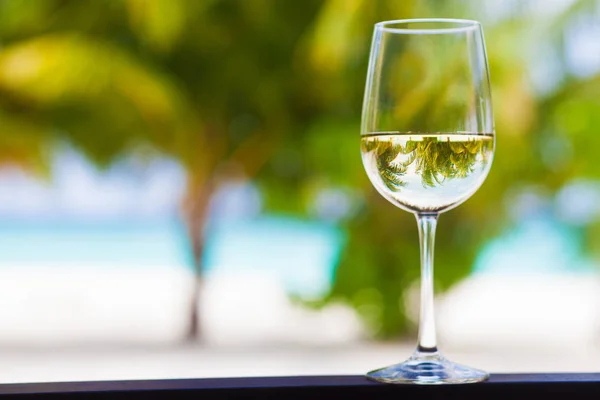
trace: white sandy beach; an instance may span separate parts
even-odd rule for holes
[[[311,311],[291,304],[279,283],[262,275],[212,275],[207,278],[201,305],[205,337],[201,344],[181,344],[188,317],[186,307],[191,289],[191,273],[183,269],[155,268],[57,267],[0,267],[0,382],[144,379],[275,375],[360,374],[369,369],[400,361],[410,355],[414,341],[381,344],[367,341],[352,311],[344,307],[334,306],[322,312]],[[438,300],[440,337],[445,354],[454,360],[497,372],[595,371],[600,370],[600,347],[597,343],[598,278],[587,275],[514,277],[482,276],[469,279]]]

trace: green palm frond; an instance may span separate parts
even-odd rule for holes
[[[29,109],[48,116],[78,149],[82,150],[91,159],[105,165],[136,142],[144,141],[155,148],[170,154],[181,153],[180,148],[185,148],[192,135],[191,126],[195,124],[194,113],[182,89],[167,75],[149,66],[119,47],[81,35],[67,33],[44,35],[12,44],[4,48],[0,56],[0,91]]]
[[[406,166],[396,161],[398,155],[402,153],[404,149],[401,145],[394,144],[390,141],[372,141],[378,143],[376,159],[377,163],[377,167],[380,172],[381,178],[386,186],[393,190],[397,190],[401,187],[405,186],[407,184],[402,180],[402,176],[406,174]]]
[[[415,147],[414,154],[410,162],[416,162],[416,170],[421,176],[423,187],[434,187],[441,184],[446,180],[458,178],[465,178],[474,170],[474,166],[482,154],[486,154],[486,143],[481,140],[455,141],[441,141],[434,137],[427,137],[411,146]]]

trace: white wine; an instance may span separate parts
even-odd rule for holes
[[[362,159],[369,178],[375,187],[383,196],[394,204],[409,211],[424,212],[440,212],[454,207],[465,201],[481,186],[489,171],[493,157],[494,143],[494,135],[484,133],[434,133],[428,134],[416,133],[380,132],[361,136],[361,147]]]

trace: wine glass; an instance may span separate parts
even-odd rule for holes
[[[489,378],[486,372],[457,364],[445,359],[437,349],[434,309],[433,264],[435,230],[438,216],[468,199],[484,182],[492,163],[495,141],[488,68],[482,27],[477,21],[448,19],[415,19],[379,22],[375,25],[368,70],[362,117],[361,136],[361,150],[363,163],[371,183],[381,195],[393,204],[416,215],[419,230],[421,258],[421,299],[418,344],[415,353],[405,362],[369,372],[367,378],[381,382],[427,384],[479,382]]]

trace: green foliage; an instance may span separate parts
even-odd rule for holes
[[[481,189],[463,205],[441,216],[436,241],[436,288],[441,292],[466,276],[481,245],[504,229],[508,220],[505,205],[510,191],[530,185],[546,188],[550,194],[575,177],[597,177],[600,171],[593,155],[594,147],[589,145],[594,128],[600,127],[597,111],[600,105],[597,94],[598,77],[578,78],[567,76],[558,78],[558,89],[542,94],[536,94],[531,87],[529,61],[542,41],[562,58],[566,56],[560,32],[589,12],[593,2],[584,0],[575,2],[552,18],[537,15],[515,5],[513,16],[495,24],[488,23],[484,18],[486,2],[432,1],[398,2],[362,2],[349,19],[346,9],[335,1],[329,1],[315,31],[328,31],[323,25],[334,25],[348,37],[363,38],[344,45],[336,41],[338,37],[314,36],[313,63],[317,78],[326,81],[332,104],[343,104],[354,113],[360,114],[361,93],[352,92],[358,87],[347,83],[364,80],[372,24],[379,20],[427,17],[469,18],[483,20],[490,63],[497,137],[497,146],[490,175]],[[335,284],[329,299],[344,301],[360,309],[359,298],[373,334],[380,337],[394,337],[411,326],[406,319],[395,317],[408,287],[414,284],[419,270],[417,231],[412,216],[390,206],[364,182],[365,206],[353,219],[347,221],[348,245],[339,265]],[[463,176],[472,164],[470,160],[475,149],[442,146],[429,154],[425,149],[429,144],[424,141],[416,156],[426,185],[436,185],[435,171],[443,170],[447,177]],[[419,103],[418,93],[410,93],[403,109],[407,118],[426,118],[429,105]],[[402,167],[396,164],[388,180],[391,185],[398,185]],[[431,89],[449,94],[451,90],[440,78]],[[392,153],[381,160],[387,165],[396,158]],[[452,157],[438,157],[442,152],[453,152]],[[588,229],[591,236],[600,229]],[[380,151],[390,151],[390,145]],[[338,46],[343,52],[332,50]]]
[[[381,135],[365,136],[360,143],[363,154],[367,154],[375,159],[377,169],[384,184],[393,191],[398,191],[406,184],[402,179],[410,166],[414,164],[415,171],[421,178],[424,187],[434,187],[441,184],[445,181],[457,178],[466,178],[473,170],[476,162],[480,159],[487,163],[493,147],[493,141],[486,138],[479,140],[474,139],[461,141],[440,140],[436,137],[425,137],[420,140],[408,140],[404,146],[398,141],[401,136]]]
[[[400,154],[406,154],[413,153],[415,141],[405,147],[399,144],[394,144],[392,140],[381,140],[376,137],[373,138],[363,139],[361,143],[363,153],[371,153],[371,156],[375,158],[377,169],[384,184],[394,192],[407,184],[402,180],[402,176],[406,174],[407,168],[414,160],[413,156],[406,161],[398,162],[396,160]],[[413,149],[409,151],[409,147]]]
[[[479,157],[487,158],[487,154],[486,147],[491,147],[491,143],[480,140],[465,141],[461,142],[440,141],[434,137],[426,137],[423,141],[407,143],[407,148],[415,148],[410,152],[414,154],[414,158],[405,163],[406,167],[416,160],[416,170],[421,175],[424,186],[433,187],[442,183],[446,180],[458,178],[465,178],[471,173],[476,162]]]

